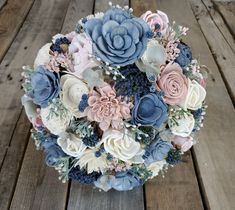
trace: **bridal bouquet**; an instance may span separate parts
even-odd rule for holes
[[[70,179],[86,184],[93,184],[97,187],[107,191],[112,188],[121,191],[129,190],[142,185],[149,179],[165,173],[168,167],[179,163],[183,154],[196,143],[195,133],[202,127],[206,106],[204,102],[206,96],[205,85],[206,73],[197,60],[193,59],[190,47],[182,41],[182,37],[186,35],[188,28],[178,25],[174,22],[170,24],[167,15],[161,11],[152,12],[148,11],[140,17],[135,17],[131,8],[112,5],[105,13],[99,13],[82,18],[78,23],[74,31],[66,35],[58,34],[53,37],[51,42],[46,44],[40,49],[34,62],[34,67],[24,66],[23,75],[25,79],[23,86],[25,91],[22,101],[27,115],[33,126],[32,133],[37,149],[44,150],[46,164],[56,169],[59,173],[59,178],[64,182]]]

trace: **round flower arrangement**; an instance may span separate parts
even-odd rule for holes
[[[22,101],[27,115],[33,126],[32,135],[37,148],[44,150],[47,165],[55,168],[59,173],[59,178],[64,182],[70,179],[86,184],[93,184],[97,187],[107,191],[112,188],[120,191],[129,190],[144,184],[148,180],[167,171],[168,166],[172,166],[180,162],[182,155],[196,143],[195,134],[202,127],[206,106],[204,102],[206,95],[205,86],[206,74],[197,60],[193,59],[190,47],[182,42],[182,37],[186,35],[187,28],[169,22],[168,17],[164,12],[158,11],[154,12],[148,11],[140,17],[135,17],[132,13],[132,9],[127,7],[112,6],[106,12],[88,16],[79,21],[74,31],[66,35],[58,34],[52,38],[52,42],[45,45],[40,49],[34,63],[34,67],[23,66],[25,81],[23,85],[25,92]]]

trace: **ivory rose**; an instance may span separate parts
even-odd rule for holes
[[[167,32],[169,20],[167,15],[163,12],[159,10],[157,10],[157,13],[153,13],[150,11],[145,12],[141,17],[142,18],[145,20],[150,27],[152,31],[156,32],[160,32],[163,35]]]
[[[158,175],[160,171],[164,168],[165,165],[166,167],[167,163],[165,159],[164,160],[158,161],[156,161],[147,166],[147,169],[151,171],[152,173],[151,179],[152,178]]]
[[[60,81],[62,90],[61,93],[61,99],[66,108],[70,110],[72,114],[78,118],[84,117],[86,115],[85,112],[80,112],[78,108],[79,106],[79,104],[82,98],[82,95],[90,93],[89,92],[89,90],[86,84],[81,80],[71,75],[67,74],[63,76],[62,76]]]
[[[111,129],[104,132],[102,139],[103,144],[104,142],[104,147],[107,152],[110,153],[114,157],[126,162],[137,163],[143,163],[144,161],[142,157],[144,153],[144,151],[141,147],[140,143],[135,141],[134,137],[132,137],[130,133],[124,134],[122,131],[112,130]]]
[[[71,156],[73,157],[80,158],[83,154],[85,150],[87,147],[82,141],[82,140],[75,135],[74,134],[63,132],[65,133],[61,133],[57,140],[58,145],[59,145],[66,154]]]
[[[121,127],[121,123],[123,119],[128,119],[131,117],[130,112],[130,108],[132,107],[132,103],[128,103],[121,100],[121,97],[117,97],[115,91],[110,85],[106,84],[105,85],[105,86],[98,88],[90,93],[88,101],[88,106],[85,111],[87,112],[87,116],[89,121],[95,121],[99,123],[99,127],[104,131],[106,131],[110,126],[115,129],[120,129]]]
[[[164,64],[165,64],[166,58],[166,52],[163,46],[159,44],[157,40],[153,39],[149,41],[147,45],[147,48],[142,57],[137,62],[136,60],[136,64],[140,70],[147,73],[148,74],[152,73],[154,74],[158,74],[160,71],[160,66]]]
[[[195,120],[192,114],[190,113],[187,114],[178,119],[177,120],[177,124],[173,124],[171,120],[169,120],[169,124],[168,122],[171,132],[175,135],[177,135],[183,137],[188,137],[191,133],[193,129],[195,124]]]
[[[34,68],[35,70],[38,66],[43,65],[47,65],[49,63],[50,59],[50,54],[49,54],[51,43],[48,43],[46,44],[40,48],[40,49],[37,54],[36,58],[34,62]]]
[[[167,104],[174,105],[181,105],[184,101],[186,97],[188,90],[188,81],[187,77],[183,74],[183,71],[180,66],[176,63],[169,63],[166,67],[162,69],[160,74],[157,80],[157,89],[163,91],[165,95],[164,96],[164,100]]]
[[[202,105],[202,103],[205,99],[206,95],[206,92],[204,88],[196,81],[195,80],[191,81],[189,79],[189,86],[188,93],[186,97],[186,99],[184,103],[184,107],[188,109],[195,110],[200,109]]]

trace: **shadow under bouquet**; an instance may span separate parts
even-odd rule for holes
[[[135,17],[131,8],[112,6],[104,13],[99,13],[82,18],[78,23],[74,31],[66,35],[58,34],[53,37],[51,42],[46,44],[40,49],[34,62],[34,67],[24,66],[23,75],[25,79],[23,86],[25,91],[22,101],[27,115],[33,126],[31,132],[37,148],[44,150],[46,164],[56,169],[59,173],[59,178],[64,182],[70,179],[86,184],[93,184],[97,187],[106,191],[112,188],[121,191],[129,190],[142,185],[149,179],[167,172],[168,167],[179,163],[183,154],[196,143],[195,133],[202,127],[206,106],[204,102],[206,95],[205,87],[206,83],[206,74],[197,60],[193,59],[190,47],[181,41],[188,29],[175,23],[170,23],[167,15],[161,11],[152,12],[148,11],[140,17]]]

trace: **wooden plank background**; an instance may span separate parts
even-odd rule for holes
[[[50,41],[52,36],[58,32],[67,33],[73,29],[78,19],[94,12],[104,11],[108,6],[109,0],[21,0],[0,0],[0,89],[5,91],[0,91],[0,134],[0,210],[13,209],[41,209],[45,210],[58,209],[80,210],[91,209],[108,209],[163,210],[167,209],[182,210],[220,209],[227,210],[234,210],[235,202],[235,158],[234,154],[235,144],[234,138],[235,118],[234,106],[235,98],[235,78],[234,35],[235,9],[234,2],[213,0],[131,0],[116,0],[112,2],[121,6],[129,5],[134,9],[135,15],[140,15],[148,9],[154,10],[159,9],[166,12],[171,19],[190,28],[188,35],[184,41],[192,46],[193,54],[197,58],[211,70],[208,81],[207,102],[209,107],[205,125],[199,137],[200,141],[191,151],[187,152],[182,162],[174,168],[170,168],[165,178],[159,177],[153,179],[144,186],[129,192],[117,192],[113,190],[109,193],[100,192],[92,186],[81,185],[73,181],[63,185],[57,178],[57,172],[45,165],[43,153],[35,151],[33,143],[29,138],[30,125],[20,104],[20,98],[23,93],[21,89],[22,80],[20,66],[27,64],[31,64],[39,48],[45,43]]]

